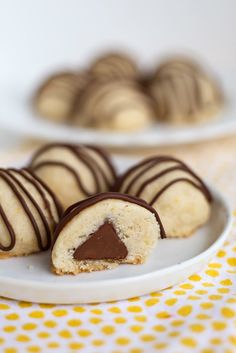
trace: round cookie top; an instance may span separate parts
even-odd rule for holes
[[[86,208],[91,207],[95,204],[104,200],[115,199],[121,200],[123,201],[132,203],[142,207],[153,213],[160,227],[161,238],[165,238],[165,231],[163,227],[162,223],[156,210],[143,200],[133,196],[116,192],[104,192],[106,193],[101,193],[88,198],[72,205],[65,211],[62,217],[60,222],[57,227],[54,234],[54,244],[59,234],[62,230],[72,219]]]
[[[135,192],[135,196],[138,197],[149,184],[157,180],[163,176],[172,173],[176,171],[182,171],[186,173],[186,177],[183,176],[175,178],[162,187],[157,193],[153,195],[149,203],[153,205],[162,194],[170,187],[174,184],[180,182],[185,182],[190,184],[201,192],[202,192],[209,203],[212,199],[210,192],[205,184],[201,178],[194,172],[183,162],[176,158],[169,156],[154,156],[156,157],[151,157],[144,160],[132,167],[128,170],[121,176],[117,180],[116,184],[114,186],[114,190],[123,192],[128,194],[133,186],[137,183],[138,187]],[[150,177],[148,173],[151,169],[166,163],[171,163],[172,161],[173,165],[167,167],[160,171],[159,171]],[[139,182],[142,177],[141,185],[139,185]]]
[[[116,172],[114,167],[107,153],[103,149],[96,146],[86,145],[81,145],[66,143],[60,143],[54,142],[56,143],[50,143],[43,146],[36,151],[33,156],[29,164],[31,169],[37,169],[43,165],[53,165],[54,163],[62,166],[66,168],[70,168],[70,170],[75,176],[77,180],[80,185],[81,189],[84,189],[81,181],[77,173],[73,172],[73,168],[67,166],[67,160],[58,162],[46,158],[41,161],[40,158],[44,156],[46,153],[52,149],[61,149],[61,148],[69,150],[73,155],[84,163],[90,170],[93,176],[96,183],[98,190],[98,181],[95,169],[99,169],[100,172],[103,176],[109,186],[111,186],[111,181],[107,177],[100,166],[95,161],[93,158],[86,154],[86,149],[93,151],[100,156],[105,163],[108,168],[113,179],[117,178],[116,177]]]
[[[60,71],[51,75],[47,78],[44,81],[38,89],[36,93],[36,98],[40,96],[42,95],[40,94],[53,94],[50,92],[54,92],[56,94],[60,94],[60,92],[66,93],[66,91],[73,91],[73,93],[76,88],[78,90],[84,86],[84,85],[88,80],[88,74],[85,72],[62,71]]]
[[[113,79],[125,78],[130,79],[135,79],[138,75],[138,69],[136,64],[134,60],[129,56],[127,54],[115,52],[111,52],[103,55],[97,58],[92,64],[90,68],[90,73],[94,76],[98,78]]]
[[[199,64],[192,60],[187,58],[176,57],[165,61],[158,66],[150,82],[149,89],[151,95],[156,103],[156,109],[159,119],[169,119],[175,122],[188,121],[201,121],[215,114],[219,109],[223,103],[223,95],[219,85],[216,79],[202,68]]]
[[[75,105],[79,95],[86,85],[89,79],[89,75],[85,72],[60,71],[54,74],[45,79],[43,83],[39,87],[36,92],[34,96],[33,103],[35,108],[40,115],[46,118],[51,119],[58,122],[69,122]]]
[[[185,71],[193,74],[194,73],[201,73],[202,69],[198,63],[191,59],[186,57],[173,57],[175,58],[170,58],[164,61],[157,67],[155,72],[154,74],[154,78],[158,78],[160,75],[165,74],[170,70],[177,71],[175,72]]]

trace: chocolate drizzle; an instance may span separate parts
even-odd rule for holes
[[[3,208],[2,207],[0,203],[0,215],[8,231],[10,239],[10,242],[8,246],[5,246],[0,243],[0,249],[3,251],[8,251],[14,248],[16,242],[16,238],[14,230],[5,213]]]
[[[128,111],[131,109],[136,111],[138,110],[142,112],[146,118],[146,123],[151,122],[154,113],[153,110],[151,98],[144,93],[137,81],[121,80],[117,80],[95,80],[89,85],[79,97],[77,104],[74,110],[74,119],[78,121],[80,125],[94,127],[109,129],[114,125],[114,129],[117,125],[116,123],[119,113],[126,112],[129,117]]]
[[[103,191],[102,182],[103,180],[105,182],[107,190],[110,190],[116,175],[114,168],[110,160],[104,151],[98,147],[77,145],[62,143],[52,143],[44,146],[36,152],[32,159],[30,163],[30,168],[36,172],[42,168],[47,167],[60,167],[68,171],[72,175],[76,182],[79,189],[83,192],[85,196],[90,196],[97,193]],[[82,178],[76,169],[65,161],[59,161],[55,160],[47,159],[41,161],[37,159],[46,152],[52,148],[64,148],[70,151],[77,159],[79,161],[85,165],[90,172],[94,181],[95,186],[95,190],[91,191],[86,188]],[[110,176],[108,176],[104,169],[100,165],[93,156],[89,154],[89,149],[100,156],[106,166]]]
[[[50,118],[58,117],[62,119],[63,122],[69,122],[73,111],[73,107],[76,103],[77,99],[84,87],[87,83],[89,77],[86,72],[81,72],[63,71],[54,74],[47,78],[40,86],[37,90],[33,98],[33,102],[34,106],[39,113],[43,116]],[[42,108],[42,104],[48,97],[52,98],[64,103],[65,112],[61,111],[60,113],[56,110],[54,115],[51,109]]]
[[[135,61],[128,55],[124,53],[115,52],[111,52],[106,54],[99,57],[93,62],[91,66],[90,71],[92,75],[101,79],[114,79],[135,79],[138,75],[138,70]]]
[[[176,96],[180,99],[174,99],[175,103],[176,110],[181,111],[185,114],[189,115],[194,113],[203,107],[202,94],[200,83],[199,83],[201,79],[207,80],[200,68],[196,65],[190,61],[186,60],[172,60],[174,61],[169,61],[164,64],[160,66],[155,75],[154,81],[156,81],[160,88],[164,90],[165,104],[164,118],[166,118],[173,113],[170,106],[172,101],[171,96],[175,98]],[[182,90],[182,94],[180,97],[179,94]],[[190,83],[191,87],[188,87]]]
[[[182,58],[178,58],[171,60],[167,60],[164,64],[160,65],[154,74],[150,87],[151,94],[156,102],[156,108],[158,117],[164,120],[173,120],[175,115],[180,115],[184,119],[188,118],[194,119],[198,112],[204,111],[204,109],[214,105],[221,104],[223,100],[222,95],[218,86],[217,82],[204,72],[201,67],[190,60]],[[209,89],[211,89],[211,98],[204,97],[205,91],[205,85],[208,85]]]
[[[98,194],[86,199],[81,201],[70,206],[64,213],[60,222],[56,228],[54,235],[54,245],[59,234],[66,225],[78,214],[85,209],[92,206],[97,203],[104,200],[111,199],[116,199],[121,200],[135,204],[136,204],[144,208],[153,213],[160,227],[160,234],[162,239],[166,237],[164,228],[158,214],[155,209],[146,203],[145,201],[135,197],[124,194],[113,192],[108,192],[104,193]]]
[[[20,172],[23,177],[35,187],[41,196],[45,207],[48,211],[50,216],[50,218],[54,220],[53,212],[51,208],[51,204],[50,203],[46,196],[46,194],[44,188],[50,196],[53,201],[54,206],[55,205],[57,213],[58,220],[63,212],[62,208],[55,196],[51,191],[50,189],[46,189],[44,185],[43,184],[44,190],[41,185],[40,187],[40,182],[36,177],[36,176],[26,169],[22,169]],[[16,170],[11,169],[11,170],[16,171]]]
[[[51,243],[51,233],[50,224],[45,215],[43,211],[35,199],[25,187],[23,181],[31,183],[38,192],[41,197],[46,209],[48,210],[48,214],[52,223],[52,224],[56,225],[58,219],[54,219],[50,204],[43,189],[43,187],[38,180],[34,180],[33,175],[29,171],[25,170],[7,169],[9,170],[0,169],[0,176],[8,186],[14,194],[17,200],[18,200],[32,227],[36,238],[39,250],[46,250],[50,247]],[[16,234],[13,226],[9,220],[6,213],[1,204],[0,205],[0,215],[7,229],[10,238],[10,242],[8,246],[0,245],[0,249],[3,251],[9,251],[13,249],[15,245],[16,241]],[[38,225],[34,215],[29,207],[30,203],[33,207],[33,210],[37,213],[42,222],[45,231],[41,233]],[[55,203],[56,209],[59,217],[60,211],[57,203]],[[46,237],[46,241],[42,240]],[[19,177],[23,179],[22,182]]]
[[[133,195],[140,198],[142,193],[145,189],[151,183],[168,174],[179,170],[184,172],[188,176],[192,178],[184,177],[179,177],[172,180],[161,188],[153,197],[149,202],[152,206],[156,202],[161,195],[170,187],[174,184],[180,182],[185,182],[190,184],[194,187],[198,189],[205,197],[208,202],[211,202],[212,198],[210,193],[208,189],[204,183],[186,164],[179,160],[175,158],[167,156],[161,156],[157,157],[153,157],[145,160],[131,168],[119,178],[114,188],[114,190],[123,192],[129,194],[133,186],[137,184],[138,188],[135,192],[131,191]],[[150,169],[154,168],[162,163],[167,163],[170,162],[178,163],[175,166],[169,167],[154,175],[150,177],[145,180],[139,185],[139,179],[147,173]],[[129,176],[131,179],[125,187],[124,184]]]
[[[50,196],[56,208],[57,214],[57,218],[60,219],[63,213],[63,209],[59,201],[56,196],[48,186],[39,178],[37,176],[34,172],[27,168],[22,169],[23,173],[24,171],[24,177],[26,172],[29,175],[27,176],[31,176],[31,181],[37,188],[37,183],[40,191],[40,185],[42,188],[41,192],[44,193],[43,190],[45,190]],[[52,212],[51,212],[49,203],[48,202],[46,198],[45,201],[47,205],[46,208],[49,208],[49,211],[52,217]]]

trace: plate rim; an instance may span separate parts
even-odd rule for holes
[[[19,100],[19,95],[17,96],[19,101],[13,99],[11,90],[5,88],[5,90],[2,89],[3,97],[1,98],[0,111],[0,126],[7,131],[15,133],[19,135],[48,140],[68,140],[77,143],[101,144],[102,146],[124,148],[148,148],[158,146],[167,146],[211,140],[215,138],[234,134],[236,131],[236,119],[230,118],[227,119],[223,117],[228,114],[233,115],[235,108],[231,101],[219,112],[218,117],[214,118],[205,124],[184,126],[171,126],[160,124],[160,130],[158,130],[158,123],[154,125],[154,129],[151,127],[142,131],[132,132],[124,132],[102,131],[85,128],[62,125],[51,122],[38,116],[34,112],[32,108],[26,102],[26,96]],[[12,117],[12,119],[6,119],[7,116]],[[20,117],[24,118],[19,122]],[[13,106],[15,109],[8,108]],[[17,110],[17,104],[20,109]]]

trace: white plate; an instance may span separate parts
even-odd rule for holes
[[[37,116],[31,108],[29,99],[32,89],[24,88],[24,85],[15,83],[16,84],[5,86],[0,89],[0,126],[10,131],[26,136],[51,140],[59,140],[92,144],[99,144],[105,146],[130,147],[148,147],[162,145],[168,145],[182,143],[196,142],[234,133],[236,132],[236,87],[236,78],[231,75],[224,78],[224,90],[228,99],[228,105],[217,119],[206,124],[186,127],[174,127],[166,125],[158,124],[148,129],[138,133],[116,133],[100,131],[89,129],[65,126],[51,123]]]
[[[34,302],[63,304],[99,302],[117,300],[143,295],[153,291],[161,290],[183,281],[193,274],[203,269],[207,263],[222,246],[229,232],[232,221],[231,212],[224,198],[217,191],[212,190],[214,200],[211,218],[207,224],[190,237],[185,239],[169,239],[159,240],[158,245],[146,263],[142,265],[121,265],[115,269],[74,276],[56,276],[50,272],[50,252],[43,253],[26,257],[1,260],[0,273],[0,295],[15,299]]]

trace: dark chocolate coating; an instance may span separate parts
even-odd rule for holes
[[[124,194],[112,192],[108,192],[104,193],[101,193],[93,196],[87,199],[74,204],[66,210],[54,233],[54,245],[59,234],[66,225],[78,214],[86,208],[90,207],[99,202],[108,199],[116,199],[121,200],[135,204],[139,205],[139,206],[143,207],[153,213],[160,227],[161,238],[165,238],[165,231],[163,227],[162,223],[155,209],[146,203],[145,201],[135,197]]]
[[[77,260],[109,260],[107,259],[115,260],[124,259],[128,255],[128,251],[125,245],[116,233],[115,229],[111,223],[106,222],[101,226],[83,243],[75,250],[73,257]]]

